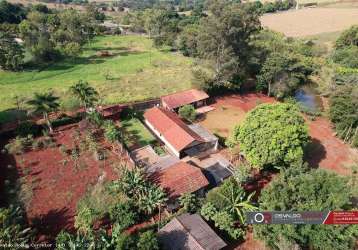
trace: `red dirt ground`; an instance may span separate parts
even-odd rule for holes
[[[328,120],[324,118],[319,118],[314,121],[310,121],[306,120],[309,127],[309,133],[313,141],[312,145],[309,151],[307,158],[308,163],[313,167],[319,166],[321,168],[333,171],[339,174],[346,175],[351,173],[349,165],[353,164],[355,159],[358,160],[358,151],[351,148],[335,136],[332,126]],[[246,113],[261,103],[274,103],[275,100],[264,95],[249,93],[251,94],[239,95],[233,95],[217,98],[216,103],[212,106],[219,107],[226,104],[242,108]],[[246,241],[234,247],[230,246],[226,249],[245,250],[266,250],[268,249],[263,242],[253,238],[253,232],[248,232]],[[255,185],[246,188],[260,192],[261,189],[269,183],[272,176],[268,178],[259,178]]]
[[[239,107],[246,112],[247,112],[254,108],[259,104],[266,103],[274,103],[275,99],[259,93],[247,93],[249,94],[238,95],[238,94],[223,96],[225,97],[219,97],[215,99],[216,103],[212,106],[219,106],[222,104],[230,105]]]
[[[111,165],[117,164],[121,161],[120,157],[110,151],[110,145],[106,145],[103,141],[101,143],[106,149],[107,160],[103,161],[96,161],[91,153],[82,155],[78,162],[86,165],[82,167],[75,167],[73,160],[68,156],[63,156],[59,149],[59,145],[65,145],[69,149],[73,148],[71,136],[77,125],[69,125],[56,130],[54,137],[58,146],[54,148],[48,148],[36,151],[30,151],[20,156],[15,156],[19,177],[23,177],[32,190],[32,198],[30,203],[27,207],[27,215],[30,223],[34,224],[39,232],[39,241],[43,241],[52,240],[61,229],[73,230],[74,217],[76,210],[77,202],[86,192],[90,186],[95,184],[100,176],[104,176],[108,180],[114,180],[118,177]],[[69,160],[65,166],[62,162],[65,159]],[[6,159],[1,159],[1,163],[5,165]]]
[[[309,128],[309,133],[312,139],[312,147],[310,147],[309,154],[307,160],[312,167],[317,166],[317,165],[321,168],[333,171],[339,174],[346,175],[352,173],[350,168],[358,159],[358,154],[357,150],[353,149],[346,144],[343,143],[343,141],[337,138],[331,124],[327,119],[323,118],[319,118],[314,121],[307,121]]]
[[[358,159],[358,151],[345,144],[338,138],[337,138],[330,122],[324,118],[318,118],[314,121],[306,120],[309,127],[309,133],[313,141],[311,146],[308,151],[307,160],[311,167],[316,167],[318,166],[325,169],[334,171],[339,174],[346,175],[351,174],[350,166],[354,164]],[[249,94],[237,95],[230,95],[217,98],[216,103],[212,106],[219,107],[222,105],[230,105],[238,107],[247,112],[249,111],[261,103],[274,103],[275,99],[262,94],[250,93]]]

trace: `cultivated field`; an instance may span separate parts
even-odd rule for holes
[[[315,35],[323,33],[327,33],[340,31],[349,28],[351,25],[358,24],[358,8],[304,8],[306,9],[293,10],[272,14],[267,14],[261,17],[262,25],[271,29],[281,32],[290,37],[302,37]]]
[[[68,59],[64,61],[49,65],[40,69],[28,69],[22,72],[8,72],[0,71],[0,122],[6,115],[5,110],[16,107],[14,96],[26,99],[30,98],[34,92],[42,92],[52,89],[58,96],[66,96],[68,88],[79,80],[86,80],[97,89],[104,103],[120,103],[147,99],[190,88],[192,60],[177,53],[173,53],[166,50],[159,50],[153,47],[150,39],[144,36],[130,36],[106,36],[97,38],[85,48],[83,53],[80,57],[73,60]],[[103,51],[107,52],[107,56],[99,55]]]
[[[86,132],[77,133],[78,129],[78,124],[74,124],[58,128],[52,138],[54,140],[53,145],[37,149],[29,149],[21,155],[15,155],[1,154],[0,158],[1,172],[10,171],[4,167],[9,165],[16,167],[18,180],[20,184],[21,182],[19,199],[24,203],[26,210],[29,222],[38,230],[37,235],[40,240],[52,240],[62,229],[73,230],[74,217],[76,214],[77,203],[88,191],[92,187],[101,180],[106,181],[111,181],[118,178],[116,169],[121,163],[123,158],[112,151],[112,145],[107,143],[100,135],[98,138],[98,147],[100,147],[106,158],[101,161],[95,159],[94,154],[87,150],[79,150],[78,158],[74,158],[72,152],[76,145],[84,144]],[[39,141],[44,139],[44,137],[39,137],[34,140]],[[1,140],[1,144],[5,142]],[[12,167],[12,171],[16,170]]]

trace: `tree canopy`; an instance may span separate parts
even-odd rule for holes
[[[355,25],[346,30],[340,35],[336,41],[335,46],[335,48],[340,49],[352,46],[358,46],[358,25]]]
[[[258,106],[253,110],[249,112],[243,123],[235,128],[232,137],[229,142],[229,146],[239,145],[240,150],[253,167],[261,168],[268,165],[277,167],[286,166],[294,162],[298,162],[302,161],[304,151],[304,147],[308,141],[308,131],[305,122],[298,109],[295,105],[281,103],[279,104],[262,104]]]
[[[201,210],[201,214],[206,220],[213,221],[216,227],[226,232],[232,239],[238,239],[244,236],[244,230],[245,212],[256,210],[256,206],[253,205],[252,200],[254,193],[248,194],[245,191],[241,186],[233,177],[224,181],[222,185],[213,189],[208,192],[205,202]]]
[[[6,70],[20,70],[23,63],[24,55],[24,51],[23,49],[8,32],[1,32],[0,30],[0,67]]]
[[[180,117],[187,120],[191,122],[194,122],[197,116],[197,114],[195,108],[194,109],[193,105],[185,105],[179,109],[179,113]]]
[[[55,96],[54,96],[52,92],[49,92],[45,93],[35,93],[33,99],[30,100],[26,103],[31,106],[30,113],[42,115],[47,124],[48,127],[50,132],[52,133],[53,131],[52,125],[49,117],[49,113],[52,112],[57,111],[59,107],[59,105],[58,101],[59,97]]]
[[[3,0],[1,1],[0,2],[0,23],[6,23],[17,24],[21,22],[22,20],[26,18],[27,11],[26,10],[22,5],[18,4],[13,4]]]
[[[20,32],[24,40],[25,47],[28,48],[37,61],[50,61],[55,59],[62,55],[70,56],[74,56],[78,54],[85,43],[94,36],[94,31],[93,20],[88,15],[80,13],[74,10],[67,10],[52,14],[48,14],[35,11],[28,14],[27,19],[22,21],[19,26]]]
[[[320,170],[304,171],[301,165],[296,171],[287,170],[280,175],[263,190],[259,200],[260,204],[259,208],[263,211],[318,211],[341,210],[349,210],[351,207],[350,201],[351,197],[351,191],[347,185],[347,181],[344,177],[340,177],[335,174]],[[254,227],[255,233],[260,239],[264,240],[269,247],[273,249],[280,249],[280,245],[284,242],[291,247],[297,244],[304,249],[351,249],[355,243],[355,238],[358,234],[358,227],[354,225],[289,225],[258,225]]]
[[[209,86],[206,86],[207,89],[225,87],[238,88],[247,75],[248,71],[248,62],[253,48],[251,44],[253,37],[261,28],[259,17],[259,13],[251,8],[251,5],[236,3],[233,1],[222,1],[216,0],[210,2],[208,9],[211,14],[201,19],[199,29],[198,38],[198,51],[200,57],[210,61],[211,66],[210,69],[213,73],[213,78]]]
[[[329,100],[330,102],[329,116],[331,120],[334,124],[339,137],[346,141],[351,142],[352,146],[358,147],[358,86],[354,84],[348,84],[339,87],[335,90]]]

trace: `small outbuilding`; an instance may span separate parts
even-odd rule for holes
[[[227,246],[227,245],[210,227],[198,214],[190,214],[186,213],[174,218],[159,231],[158,234],[159,241],[162,245],[164,250],[219,250]]]
[[[193,105],[195,109],[196,108],[199,108],[205,106],[209,97],[209,95],[203,91],[201,90],[194,89],[190,89],[185,91],[179,92],[161,97],[161,103],[163,107],[169,110],[173,111],[178,112],[179,108],[185,105]]]

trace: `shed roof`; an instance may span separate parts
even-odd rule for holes
[[[224,248],[226,244],[208,225],[198,214],[184,214],[177,217],[172,220],[159,231],[159,241],[164,245],[164,249],[177,250],[218,250]]]
[[[206,142],[199,135],[192,130],[174,113],[170,111],[163,108],[155,107],[148,110],[144,113],[144,116],[147,121],[179,152],[194,142]]]
[[[157,171],[150,175],[150,179],[157,184],[163,188],[168,194],[171,199],[175,199],[179,197],[185,193],[192,193],[205,187],[209,185],[209,183],[205,176],[202,172],[201,169],[184,162],[180,161],[171,166]]]
[[[203,91],[195,89],[192,89],[180,92],[179,92],[161,97],[162,102],[165,103],[168,108],[173,109],[189,104],[209,98],[208,94]]]

